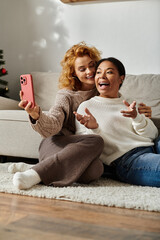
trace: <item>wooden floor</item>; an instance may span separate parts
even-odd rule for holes
[[[25,240],[43,240],[69,240],[92,239],[99,240],[103,239],[108,240],[112,240],[116,239],[121,240],[148,240],[152,239],[160,240],[160,213],[137,210],[133,210],[118,208],[113,208],[88,204],[70,202],[66,201],[22,196],[10,194],[0,193],[0,240]]]

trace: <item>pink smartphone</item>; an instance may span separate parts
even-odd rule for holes
[[[35,105],[34,92],[33,84],[32,75],[30,74],[23,74],[25,75],[21,75],[20,78],[20,82],[22,94],[23,94],[22,97],[23,100],[27,100],[27,103],[30,102],[32,103],[31,107],[32,109]]]

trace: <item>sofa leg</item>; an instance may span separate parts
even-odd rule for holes
[[[7,162],[7,156],[0,156],[0,163],[4,163]]]

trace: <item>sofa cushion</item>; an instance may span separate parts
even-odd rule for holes
[[[24,110],[1,110],[0,113],[0,121],[4,120],[11,121],[27,122],[28,122],[28,123],[30,126],[29,121],[28,113]],[[47,113],[47,111],[42,111],[45,113]]]
[[[41,107],[42,110],[49,110],[52,105],[53,107],[54,103],[56,94],[58,90],[58,87],[59,73],[47,72],[34,72],[30,73],[32,74],[34,89],[35,100],[37,104]]]
[[[4,120],[11,121],[16,121],[27,122],[29,121],[27,112],[23,110],[1,110],[0,115],[0,121]]]
[[[0,95],[0,110],[20,110],[20,107],[18,105],[19,102],[15,100],[4,97],[1,97]]]
[[[136,100],[138,102],[144,102],[146,105],[151,106],[152,110],[152,117],[155,118],[160,118],[160,74],[142,74],[140,75],[127,75],[121,88],[120,91],[122,94],[127,100],[130,99]]]

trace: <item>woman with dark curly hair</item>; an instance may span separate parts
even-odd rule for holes
[[[98,62],[95,80],[96,87],[100,96],[96,96],[91,99],[81,103],[78,109],[78,113],[75,113],[77,120],[77,134],[99,134],[104,140],[104,148],[100,158],[104,165],[104,176],[109,176],[120,181],[132,184],[145,186],[160,187],[160,137],[158,137],[158,130],[151,120],[143,114],[138,113],[136,101],[128,103],[123,96],[119,93],[119,89],[125,78],[125,69],[123,64],[116,58],[111,57],[102,59]]]

